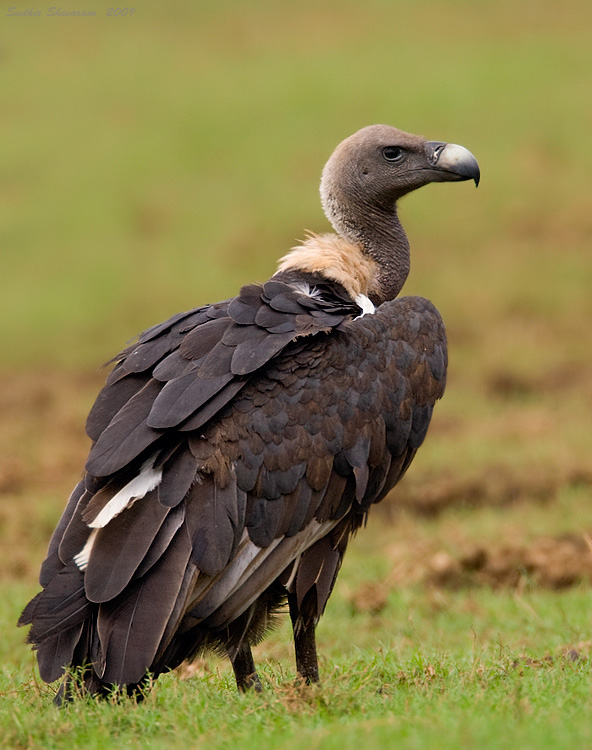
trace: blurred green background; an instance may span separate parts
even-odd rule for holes
[[[478,156],[484,177],[476,195],[468,186],[435,186],[406,200],[401,213],[413,247],[413,272],[406,290],[432,297],[445,316],[452,336],[505,337],[512,326],[509,356],[523,359],[539,334],[548,336],[544,360],[571,353],[581,356],[590,312],[592,213],[590,209],[592,54],[592,5],[586,0],[569,0],[560,6],[550,0],[418,2],[414,0],[303,0],[297,3],[175,0],[165,3],[145,2],[127,17],[107,17],[108,2],[89,4],[96,17],[44,17],[4,15],[0,54],[0,220],[2,267],[0,279],[2,369],[49,367],[89,368],[110,357],[130,336],[174,312],[234,294],[242,283],[269,277],[277,259],[308,229],[325,230],[317,189],[321,166],[339,140],[369,123],[384,122],[431,138],[462,143]]]

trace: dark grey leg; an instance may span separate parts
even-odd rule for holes
[[[304,680],[306,684],[319,683],[319,674],[316,647],[316,638],[315,633],[316,625],[314,616],[307,616],[298,609],[296,594],[288,593],[289,608],[293,629],[297,672]]]
[[[256,669],[251,650],[250,645],[244,643],[236,650],[228,648],[228,653],[233,667],[238,689],[243,692],[249,689],[254,688],[257,692],[261,692],[262,688]]]

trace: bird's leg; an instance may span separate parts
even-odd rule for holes
[[[241,692],[254,688],[257,692],[261,692],[262,688],[256,669],[250,645],[244,642],[237,649],[231,648],[227,649],[233,668],[238,688]]]
[[[289,610],[293,628],[297,672],[307,685],[319,682],[319,675],[316,646],[316,637],[315,632],[316,624],[314,616],[306,616],[298,607],[296,593],[288,593]]]

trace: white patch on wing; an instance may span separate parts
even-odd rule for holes
[[[362,317],[367,314],[374,314],[376,309],[374,305],[371,301],[365,294],[360,294],[355,297],[355,302],[362,310],[361,315],[356,318]]]
[[[154,489],[160,484],[162,477],[162,468],[157,469],[153,469],[154,457],[150,457],[142,466],[139,474],[135,477],[109,500],[109,501],[96,517],[89,525],[89,527],[96,529],[105,527],[109,522],[137,500],[143,498],[146,494]]]
[[[81,571],[86,570],[90,557],[91,552],[99,529],[94,529],[91,533],[86,543],[83,548],[73,559],[75,563]]]
[[[242,584],[249,576],[267,557],[284,538],[275,539],[267,548],[261,548],[251,542],[246,528],[242,536],[235,556],[226,568],[214,577],[200,577],[192,593],[192,606],[202,601],[205,597],[209,597],[208,605],[209,613],[222,604],[226,598]]]
[[[187,611],[199,604],[200,619],[213,616],[212,624],[221,624],[228,618],[234,619],[247,609],[262,591],[276,579],[280,572],[296,559],[300,557],[305,550],[328,533],[339,521],[328,521],[321,523],[313,519],[304,529],[292,536],[276,539],[267,548],[260,548],[251,541],[246,529],[241,539],[236,555],[222,572],[212,578],[203,576],[199,578],[193,591]],[[243,587],[261,566],[265,565],[265,574],[256,590],[246,591]]]

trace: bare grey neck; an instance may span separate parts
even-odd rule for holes
[[[340,196],[330,188],[322,191],[323,207],[328,218],[336,231],[347,240],[361,244],[363,251],[367,254],[378,264],[380,271],[377,281],[377,291],[370,296],[375,305],[395,298],[402,289],[410,270],[410,249],[407,237],[397,215],[396,204],[382,205],[370,204],[356,198]]]

